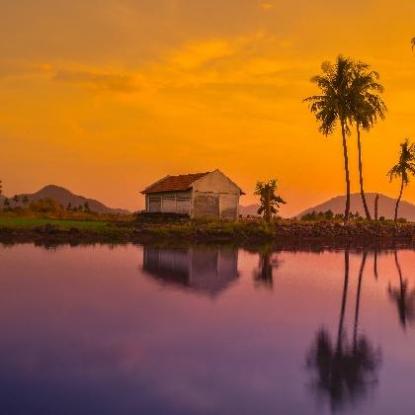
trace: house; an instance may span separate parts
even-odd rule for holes
[[[145,196],[145,200],[146,212],[156,212],[167,213],[186,214],[193,218],[217,218],[235,220],[239,217],[239,202],[240,196],[245,194],[241,188],[219,170],[210,172],[173,176],[167,176],[149,186],[142,192]]]
[[[179,249],[169,249],[144,246],[143,257],[143,271],[148,275],[164,284],[174,287],[187,289],[192,292],[208,296],[212,298],[216,297],[232,285],[239,278],[238,265],[238,251],[231,248],[212,248],[208,250],[195,247]]]

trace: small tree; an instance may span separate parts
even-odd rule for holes
[[[89,212],[91,211],[89,205],[88,201],[87,203],[86,201],[84,204],[84,210],[85,212]]]
[[[19,199],[20,200],[18,195],[14,195],[13,200],[13,201],[16,205],[19,203]]]
[[[4,208],[5,210],[10,209],[10,202],[8,198],[5,198],[4,203]]]
[[[415,175],[415,144],[412,143],[411,144],[407,138],[403,143],[400,144],[401,150],[400,148],[399,161],[389,170],[388,175],[391,182],[395,178],[399,178],[401,181],[400,191],[395,206],[394,221],[397,222],[399,205],[401,200],[404,188],[408,185],[410,175]]]
[[[23,205],[26,205],[24,206],[28,205],[29,201],[29,199],[27,195],[24,195],[22,198],[22,201]]]
[[[66,209],[67,211],[71,211],[72,209],[72,205],[70,201],[67,205]]]
[[[260,196],[260,207],[258,210],[258,214],[263,216],[266,221],[270,222],[273,215],[277,214],[279,208],[281,204],[287,204],[280,196],[276,194],[277,190],[277,180],[273,179],[266,182],[257,182],[255,193],[255,195]]]

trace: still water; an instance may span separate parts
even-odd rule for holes
[[[217,414],[279,414],[283,415],[324,414],[415,414],[415,251],[407,250],[382,252],[328,251],[319,253],[303,252],[251,252],[229,248],[211,249],[165,249],[137,246],[60,247],[52,250],[25,244],[0,248],[0,414],[86,414],[204,415]]]

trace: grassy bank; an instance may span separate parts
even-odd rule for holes
[[[353,222],[346,226],[337,221],[310,221],[280,220],[270,224],[258,221],[221,222],[217,221],[193,221],[187,220],[164,222],[149,222],[141,220],[81,220],[34,217],[14,217],[0,216],[0,241],[10,243],[26,241],[40,242],[44,241],[77,243],[104,242],[110,243],[127,242],[165,241],[174,242],[233,243],[244,245],[255,243],[271,243],[279,245],[302,245],[325,244],[330,246],[353,244],[361,245],[370,244],[388,244],[399,243],[412,244],[415,240],[415,223],[395,223],[388,221],[380,221],[376,222],[360,221]]]

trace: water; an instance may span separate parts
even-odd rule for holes
[[[262,414],[300,415],[305,414],[414,414],[415,356],[414,318],[415,302],[414,250],[378,252],[376,269],[374,252],[271,252],[265,249],[258,253],[228,248],[214,249],[160,249],[136,246],[63,247],[52,250],[26,245],[0,248],[0,414],[164,414]]]

